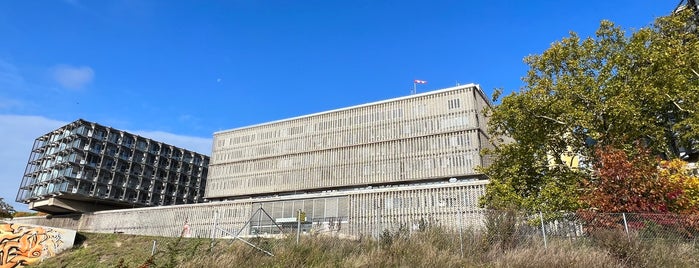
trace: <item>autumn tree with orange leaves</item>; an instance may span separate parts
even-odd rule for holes
[[[672,213],[692,213],[697,211],[696,207],[699,196],[699,179],[688,172],[685,162],[677,159],[669,161],[662,161],[651,155],[649,150],[640,147],[630,154],[623,150],[609,147],[597,150],[597,161],[594,166],[595,172],[591,178],[583,182],[584,194],[580,197],[584,208],[604,212]]]

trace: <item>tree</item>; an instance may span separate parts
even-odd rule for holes
[[[586,190],[582,197],[581,201],[589,208],[600,211],[617,213],[624,212],[657,213],[677,212],[687,208],[683,180],[671,177],[680,174],[677,169],[673,170],[661,169],[656,168],[658,161],[645,148],[639,148],[631,154],[619,149],[608,147],[598,149],[597,153],[599,161],[595,163],[595,173],[590,180],[585,180],[584,185]]]
[[[668,193],[668,197],[671,201],[668,206],[670,211],[685,214],[690,214],[699,212],[699,179],[687,166],[687,162],[677,159],[666,161],[661,161],[658,170],[658,175],[662,181],[666,181],[671,185],[676,185],[681,191],[676,190]]]
[[[13,217],[14,213],[16,212],[14,208],[10,205],[4,201],[4,198],[0,198],[0,218],[9,218]]]
[[[629,35],[609,21],[602,21],[594,37],[582,39],[572,31],[569,36],[554,44],[540,55],[527,56],[524,61],[531,67],[523,79],[525,86],[519,91],[503,98],[501,104],[489,110],[489,130],[498,146],[489,152],[493,160],[490,166],[481,170],[492,180],[482,201],[489,208],[512,208],[547,211],[574,210],[581,207],[582,182],[594,175],[593,168],[599,157],[595,152],[599,148],[615,148],[628,152],[633,151],[638,141],[652,153],[666,159],[683,158],[696,158],[699,151],[699,113],[695,110],[699,97],[699,34],[691,29],[691,12],[686,11],[670,16],[657,18],[653,25],[634,32]],[[564,161],[566,154],[579,156],[583,163],[582,167],[574,167]]]

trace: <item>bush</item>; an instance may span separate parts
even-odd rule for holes
[[[518,216],[516,212],[512,210],[505,211],[490,211],[486,212],[485,223],[485,236],[483,242],[484,249],[486,251],[495,249],[502,250],[509,250],[515,248],[521,240],[521,237],[518,237],[518,225],[517,227]]]

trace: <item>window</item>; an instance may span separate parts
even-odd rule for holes
[[[455,109],[460,108],[460,99],[456,98],[458,99],[452,99],[448,101],[448,108],[451,109]]]
[[[427,105],[425,104],[419,104],[415,106],[414,107],[414,112],[416,117],[421,117],[425,115],[426,115],[427,109]]]
[[[459,116],[457,116],[446,118],[440,120],[440,129],[448,129],[454,127],[459,127],[468,125],[468,119],[463,115]]]

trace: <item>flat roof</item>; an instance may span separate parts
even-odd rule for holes
[[[405,96],[394,98],[373,102],[352,106],[314,113],[300,116],[283,119],[257,124],[236,128],[214,132],[214,135],[257,127],[289,121],[327,114],[370,106],[402,100],[416,98],[451,91],[467,88],[476,88],[481,95],[487,100],[479,85],[472,83],[431,91]]]

